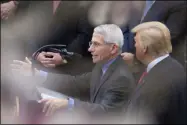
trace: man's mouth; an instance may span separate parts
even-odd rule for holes
[[[92,55],[92,58],[96,58],[98,56],[96,55]]]

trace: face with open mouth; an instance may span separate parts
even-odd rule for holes
[[[109,59],[109,58],[111,55],[111,44],[106,44],[104,41],[104,39],[102,35],[98,34],[93,34],[92,39],[90,43],[90,46],[88,50],[90,53],[91,51],[93,63],[96,63]]]

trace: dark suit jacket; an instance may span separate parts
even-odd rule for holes
[[[127,110],[128,113],[134,111],[135,111],[136,115],[135,115],[137,119],[140,118],[143,113],[150,113],[147,118],[149,119],[153,118],[156,122],[161,123],[184,123],[186,122],[185,118],[186,110],[186,94],[185,96],[186,90],[186,78],[184,69],[181,64],[180,65],[177,61],[170,57],[167,57],[167,58],[163,60],[154,66],[137,86],[131,97]],[[144,111],[148,111],[149,112],[144,112]]]
[[[156,0],[155,2],[148,11],[142,21],[141,20],[143,13],[143,8],[141,13],[138,11],[134,9],[132,11],[132,15],[128,25],[129,25],[129,32],[130,32],[131,29],[137,25],[144,22],[154,21],[158,21],[164,23],[169,29],[171,34],[172,40],[172,45],[175,47],[180,41],[180,39],[183,39],[185,35],[185,30],[187,23],[187,18],[186,14],[187,6],[186,1],[158,1]],[[128,51],[133,52],[135,51],[134,44],[134,39],[132,33],[129,33],[129,37],[127,42],[128,42],[129,47]]]
[[[79,99],[75,99],[75,109],[83,109],[91,113],[101,112],[105,111],[109,112],[110,111],[118,111],[123,107],[126,105],[128,99],[131,92],[134,87],[134,80],[132,75],[129,71],[127,66],[124,62],[119,56],[115,61],[111,64],[101,80],[101,70],[102,64],[97,64],[92,71],[92,72],[84,74],[80,76],[67,76],[50,74],[47,80],[43,85],[51,89],[62,92],[62,93]],[[85,100],[89,102],[80,101]]]

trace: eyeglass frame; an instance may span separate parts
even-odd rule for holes
[[[106,43],[106,42],[103,44],[100,43],[96,41],[90,41],[89,43],[89,47],[93,46],[94,48],[97,47],[110,44],[116,44],[114,43]],[[93,44],[96,43],[95,45]]]

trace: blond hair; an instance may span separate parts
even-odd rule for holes
[[[132,29],[131,31],[134,33],[138,33],[140,36],[140,43],[141,47],[146,48],[147,46],[148,50],[148,53],[154,56],[159,56],[173,52],[172,51],[171,38],[169,29],[163,24],[161,22],[153,21],[151,22],[147,22],[140,24]]]

